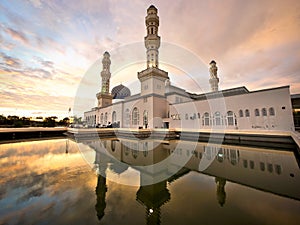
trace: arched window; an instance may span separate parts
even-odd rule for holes
[[[215,125],[221,125],[221,116],[220,112],[215,112],[214,117],[215,115]]]
[[[196,114],[198,115],[198,119],[202,118],[200,117],[200,113]]]
[[[188,120],[188,114],[185,114],[185,119]]]
[[[129,125],[130,123],[130,110],[127,108],[125,111],[125,124]]]
[[[104,124],[108,124],[107,123],[108,116],[107,111],[104,116]]]
[[[243,114],[243,110],[239,110],[239,117],[243,117],[244,115]]]
[[[115,151],[116,147],[116,140],[112,140],[114,141],[111,141],[111,148],[113,152]]]
[[[256,110],[253,112],[255,112],[255,116],[260,116],[259,110],[258,109],[254,109]]]
[[[116,111],[113,111],[112,116],[112,123],[115,123],[116,121]]]
[[[232,111],[228,111],[227,114],[227,125],[230,125],[228,126],[233,125],[234,125],[234,115]]]
[[[263,108],[262,111],[262,116],[267,116],[267,112],[266,108]]]
[[[138,125],[139,123],[139,112],[137,108],[135,107],[132,112],[132,125]]]
[[[133,150],[132,148],[132,155],[134,158],[135,160],[138,156],[139,151],[137,150]]]
[[[144,157],[147,157],[148,153],[148,142],[144,142],[143,145],[143,153]]]
[[[239,151],[237,150],[231,150],[230,148],[229,153],[229,159],[231,164],[233,165],[237,165],[239,161]]]
[[[147,129],[148,121],[148,112],[145,110],[143,113],[143,124]]]
[[[205,112],[203,116],[203,125],[205,126],[209,126],[210,122],[210,117],[208,112]]]
[[[250,112],[247,108],[245,111],[245,117],[250,117]]]
[[[100,123],[103,124],[103,113],[101,113],[100,118]]]
[[[275,116],[275,111],[273,107],[272,107],[270,108],[269,109],[269,115],[271,116]]]

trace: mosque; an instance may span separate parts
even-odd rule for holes
[[[147,128],[151,129],[160,128],[201,130],[205,129],[210,130],[214,129],[243,130],[277,130],[294,131],[293,116],[289,86],[284,86],[254,91],[250,91],[244,86],[223,90],[219,90],[219,81],[217,63],[213,59],[209,65],[209,75],[208,80],[211,89],[210,92],[201,94],[193,94],[179,87],[172,85],[167,72],[159,68],[159,57],[160,37],[158,34],[159,20],[157,8],[152,5],[147,9],[147,15],[145,19],[147,35],[144,39],[146,49],[147,67],[146,69],[137,73],[137,77],[140,82],[141,92],[135,95],[131,95],[131,91],[122,84],[115,87],[110,91],[110,76],[111,78],[110,66],[111,62],[109,53],[105,52],[102,59],[103,68],[101,72],[102,84],[100,92],[96,94],[98,105],[90,110],[84,113],[84,119],[87,125],[103,127],[115,127],[136,129]]]

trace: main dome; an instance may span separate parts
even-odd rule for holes
[[[125,86],[121,84],[117,86],[116,86],[112,89],[111,93],[113,97],[113,99],[125,99],[123,98],[127,97],[131,95],[130,89]]]

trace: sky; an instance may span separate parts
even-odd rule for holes
[[[111,88],[121,83],[130,87],[133,94],[139,92],[137,72],[146,68],[146,55],[143,41],[146,34],[145,22],[146,10],[152,3],[157,7],[160,20],[159,33],[162,43],[160,48],[161,68],[168,71],[172,83],[194,93],[201,93],[208,90],[208,64],[213,58],[217,63],[221,90],[245,85],[249,90],[255,90],[290,85],[291,94],[300,94],[300,1],[296,0],[221,0],[103,0],[55,0],[51,1],[35,0],[10,1],[0,0],[0,115],[39,116],[68,116],[70,107],[71,113],[81,115],[82,110],[96,106],[96,93],[100,90],[101,82],[100,76],[102,55],[106,50],[111,53],[112,69]],[[85,106],[76,111],[74,108],[78,102],[84,102]]]

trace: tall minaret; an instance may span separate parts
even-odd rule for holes
[[[110,79],[111,75],[110,70],[111,61],[110,58],[110,54],[106,51],[103,55],[103,61],[102,59],[103,68],[101,73],[102,81],[102,85],[101,92],[106,94],[109,93]]]
[[[217,72],[218,68],[217,69],[216,62],[213,60],[212,60],[209,65],[210,65],[210,70],[209,68],[210,75],[209,84],[210,82],[211,90],[212,92],[216,92],[218,91],[218,87],[219,79],[217,76]]]
[[[110,79],[111,75],[110,70],[110,63],[111,65],[110,55],[107,51],[103,54],[103,58],[102,62],[103,68],[101,72],[102,83],[101,90],[96,96],[98,100],[98,107],[104,107],[112,104],[112,96],[109,92],[110,84]]]
[[[142,106],[152,110],[147,111],[148,118],[163,118],[167,117],[166,113],[168,104],[158,104],[154,105],[153,102],[163,102],[162,98],[166,98],[165,95],[165,81],[169,78],[167,72],[162,70],[158,68],[159,63],[158,54],[158,50],[160,46],[160,38],[158,35],[159,18],[157,15],[157,8],[152,5],[147,9],[147,15],[145,21],[147,31],[147,35],[144,39],[146,49],[147,61],[147,67],[144,71],[138,72],[138,78],[140,82],[141,86],[141,91],[140,96],[146,96],[143,101],[144,101]],[[147,122],[147,127],[149,128],[162,127],[162,122],[158,119],[154,119]],[[143,121],[141,118],[138,126],[142,125]],[[155,109],[155,107],[160,107],[160,109]],[[162,107],[166,107],[163,111]]]
[[[158,67],[158,54],[159,54],[158,50],[160,46],[160,38],[158,35],[159,18],[157,15],[157,9],[155,6],[151,5],[147,10],[147,15],[145,19],[146,26],[147,30],[147,35],[144,39],[145,42],[145,46],[147,50],[147,68],[152,67]]]

